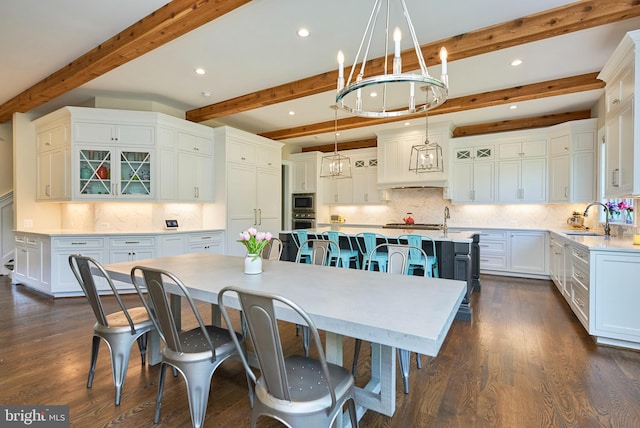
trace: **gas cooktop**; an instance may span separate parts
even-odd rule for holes
[[[417,223],[413,224],[397,223],[388,223],[383,226],[383,228],[396,229],[405,229],[428,230],[442,230],[444,224],[425,224]]]

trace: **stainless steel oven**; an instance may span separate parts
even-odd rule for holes
[[[315,193],[299,193],[297,194],[292,194],[292,213],[301,212],[310,212],[315,213],[316,209],[315,198]]]
[[[316,227],[315,213],[307,212],[298,212],[294,211],[292,215],[292,229],[312,229]]]

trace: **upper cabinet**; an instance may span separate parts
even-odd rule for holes
[[[640,29],[626,34],[621,42],[605,65],[598,78],[606,82],[605,96],[606,108],[605,135],[605,184],[604,193],[607,198],[631,197],[640,195],[640,150],[636,149],[635,144],[640,142],[640,136],[634,124],[640,120],[640,107],[639,100],[634,96],[635,88],[635,82],[639,80],[637,74],[640,69],[638,62],[640,58],[637,48],[640,38]]]
[[[192,123],[159,113],[152,112],[74,107],[66,107],[34,121],[37,139],[37,200],[82,200],[86,201],[121,200],[153,201],[157,200],[213,202],[213,130],[208,127]]]
[[[292,163],[293,174],[292,193],[315,193],[318,189],[318,179],[320,172],[320,167],[321,153],[315,151],[313,152],[297,153],[289,155]]]
[[[425,126],[416,126],[400,130],[381,131],[377,133],[378,157],[378,188],[383,189],[417,186],[428,187],[445,187],[449,178],[448,163],[450,129],[448,124],[439,124],[428,128],[429,141],[437,143],[442,147],[444,172],[430,172],[418,173],[409,170],[411,152],[414,145],[425,144]]]
[[[539,135],[534,134],[525,134],[517,137],[510,135],[507,140],[498,144],[497,181],[497,201],[512,203],[531,203],[546,202],[547,196],[546,192],[547,178],[546,166],[547,160],[547,142],[546,135]]]
[[[467,145],[469,141],[457,141],[451,145],[452,161],[450,191],[453,203],[495,203],[495,149],[494,145],[481,142],[476,145]]]
[[[586,119],[561,124],[549,128],[550,144],[549,171],[549,203],[585,203],[596,200],[596,182],[597,174],[595,148],[597,119]]]

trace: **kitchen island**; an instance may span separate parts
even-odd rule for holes
[[[358,233],[371,232],[385,236],[391,242],[397,242],[398,236],[406,234],[415,234],[429,237],[435,240],[438,263],[438,270],[441,278],[460,280],[467,282],[466,292],[457,314],[456,319],[470,320],[472,315],[471,300],[471,294],[475,289],[480,290],[479,273],[479,234],[472,231],[452,232],[444,232],[440,230],[387,229],[379,228],[340,226],[334,226],[306,229],[310,238],[322,236],[324,232],[332,230],[338,231],[347,235],[351,241],[354,249],[358,249],[355,238]],[[281,259],[288,261],[295,261],[297,247],[292,238],[292,231],[284,231],[280,233],[280,238],[283,242],[283,251]],[[423,248],[428,255],[432,255],[432,247],[429,241],[423,241]]]

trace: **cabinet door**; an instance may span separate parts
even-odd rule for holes
[[[595,192],[596,186],[596,176],[597,170],[595,167],[595,156],[593,151],[576,152],[572,157],[572,174],[570,196],[570,202],[578,202],[587,203],[596,200]]]
[[[152,184],[155,177],[151,176],[155,153],[150,151],[130,150],[117,152],[119,161],[118,166],[119,172],[114,181],[118,182],[117,193],[117,197],[149,198],[153,198],[154,192]]]
[[[207,202],[213,200],[213,184],[211,158],[192,154],[185,152],[178,152],[178,174],[177,178],[178,182],[177,186],[178,190],[178,199],[182,201],[196,201]]]
[[[569,155],[561,155],[559,156],[555,156],[550,159],[549,166],[550,173],[549,174],[549,193],[550,191],[549,200],[551,202],[569,202],[569,195],[570,163]]]
[[[256,206],[257,192],[256,181],[257,183],[257,175],[255,167],[246,166],[237,164],[229,164],[227,176],[227,211],[230,219],[240,219],[248,221],[250,226],[256,226],[257,216]],[[237,239],[237,235],[233,235],[233,240]],[[272,195],[273,188],[268,192]]]
[[[116,189],[111,180],[112,173],[116,173],[115,169],[117,164],[114,160],[114,152],[110,149],[80,148],[76,149],[77,158],[74,158],[74,169],[72,172],[72,178],[74,185],[74,197],[81,199],[110,198],[114,196]]]
[[[473,194],[474,170],[474,166],[472,162],[455,162],[452,173],[453,184],[452,201],[455,203],[468,203],[474,201]]]
[[[546,193],[547,179],[546,164],[546,159],[542,158],[538,159],[526,159],[522,161],[521,184],[521,198],[522,202],[544,202],[547,200]]]
[[[518,160],[513,161],[502,161],[498,163],[498,200],[501,202],[520,202],[521,189],[520,176],[521,178],[522,163]]]
[[[279,220],[281,216],[281,177],[280,170],[258,169],[256,173],[256,181],[254,186],[257,188],[255,207],[258,210],[257,215],[257,223],[256,227],[261,231],[268,231],[263,229],[263,224],[267,219],[275,220],[279,225]],[[275,230],[267,230],[274,234],[278,231]]]
[[[473,166],[473,194],[475,203],[486,203],[495,201],[494,186],[494,163],[488,162],[475,162]]]
[[[352,202],[356,204],[372,204],[380,202],[379,192],[377,188],[377,159],[372,158],[366,159],[354,159],[352,171]],[[346,203],[349,203],[347,194],[344,199]]]
[[[620,164],[619,189],[622,195],[628,195],[633,193],[634,169],[634,127],[632,103],[628,103],[626,107],[621,110],[619,124],[620,151],[619,160]]]
[[[510,244],[511,252],[510,256],[511,266],[510,271],[517,273],[547,274],[547,252],[548,248],[546,232],[511,232],[510,238],[511,240]]]

